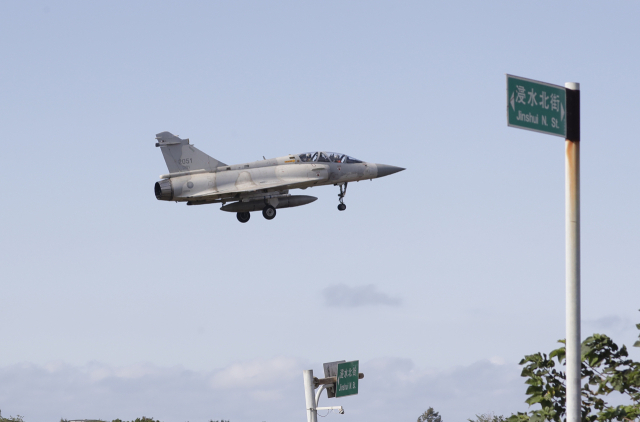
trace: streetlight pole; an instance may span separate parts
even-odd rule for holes
[[[306,406],[307,412],[307,422],[317,422],[317,414],[314,381],[313,370],[304,370],[303,373]]]

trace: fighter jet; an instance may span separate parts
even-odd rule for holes
[[[288,194],[291,189],[305,189],[316,186],[331,185],[338,186],[340,190],[338,210],[343,211],[347,208],[344,202],[348,183],[357,181],[382,177],[404,170],[400,167],[365,162],[341,153],[319,151],[285,155],[281,157],[239,164],[228,165],[213,158],[199,150],[189,143],[189,139],[182,139],[168,132],[163,132],[156,135],[156,147],[160,148],[170,173],[159,176],[161,180],[155,183],[154,189],[156,198],[163,201],[185,202],[189,205],[198,205],[215,203],[222,203],[221,211],[236,212],[238,221],[245,224],[250,218],[250,212],[261,211],[265,219],[270,220],[276,216],[276,209],[294,207],[308,204],[318,199],[312,196]]]

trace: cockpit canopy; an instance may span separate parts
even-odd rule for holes
[[[362,161],[344,154],[332,152],[326,152],[323,151],[319,152],[310,152],[298,154],[302,162],[323,162],[346,163],[362,163]]]

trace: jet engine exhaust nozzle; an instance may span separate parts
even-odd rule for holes
[[[173,190],[172,185],[170,179],[166,179],[159,182],[156,182],[154,187],[155,195],[158,200],[164,200],[169,201],[173,199]]]

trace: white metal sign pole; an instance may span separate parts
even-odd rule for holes
[[[315,398],[315,394],[313,370],[304,370],[303,372],[305,395],[306,406],[307,412],[307,422],[317,422],[317,407]]]
[[[567,137],[565,143],[566,148],[565,187],[566,222],[566,422],[581,422],[581,357],[580,308],[580,89],[578,83],[566,83],[567,93]]]

